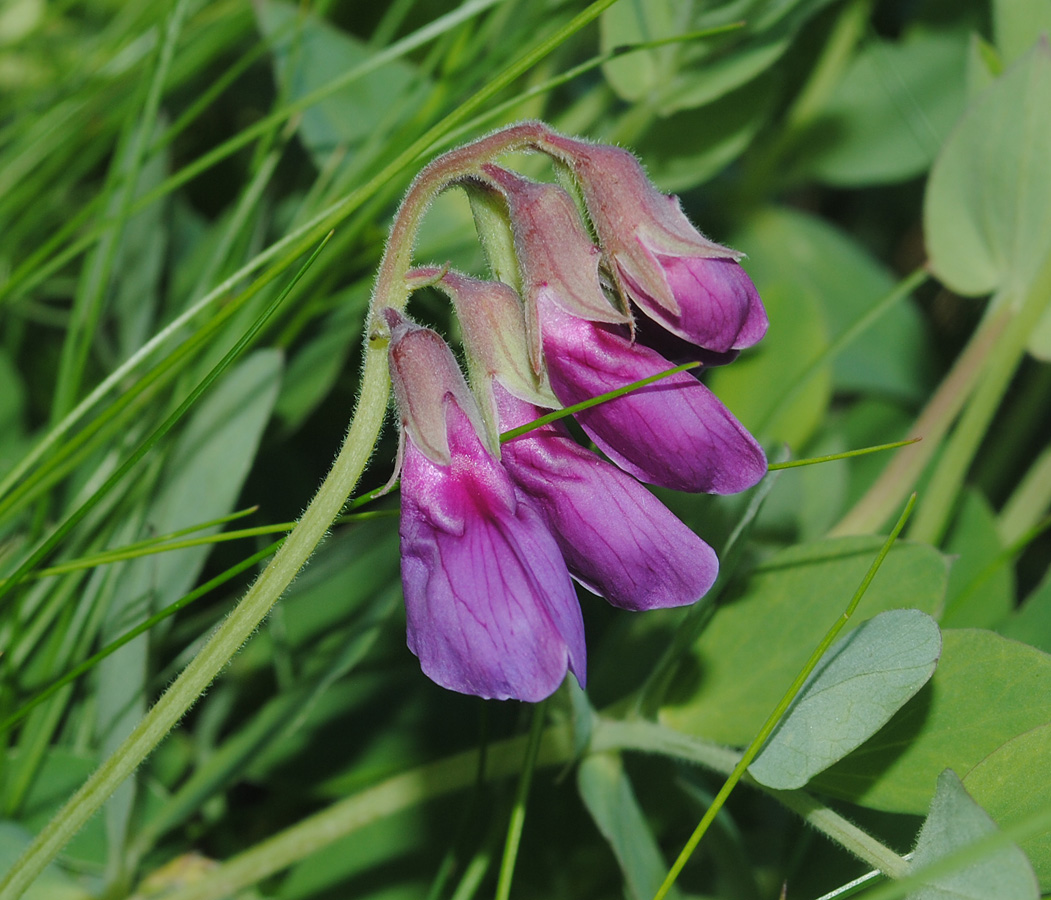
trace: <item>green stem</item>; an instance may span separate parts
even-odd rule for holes
[[[474,786],[478,771],[478,751],[471,750],[404,772],[342,800],[271,837],[207,873],[202,880],[166,896],[165,900],[223,900],[377,821],[422,804]],[[629,751],[655,753],[703,766],[728,775],[742,756],[738,751],[689,736],[649,721],[618,721],[599,718],[594,725],[589,752]],[[765,791],[802,816],[804,820],[881,871],[904,872],[906,863],[889,849],[802,791]],[[536,767],[562,767],[580,757],[569,728],[558,724],[543,731],[539,743]],[[522,769],[528,739],[517,737],[489,745],[485,777],[490,781],[511,776]]]
[[[1007,309],[990,309],[949,372],[910,429],[907,438],[919,441],[902,448],[884,470],[876,481],[840,522],[830,530],[829,536],[874,533],[885,523],[913,489],[922,472],[938,449],[944,436],[981,377],[986,362],[1012,317]]]
[[[1051,445],[1048,445],[1032,464],[1002,508],[997,521],[997,529],[1004,544],[1009,545],[1018,540],[1039,521],[1051,504]]]
[[[982,372],[982,377],[949,441],[927,488],[909,536],[914,539],[937,545],[941,541],[955,508],[957,497],[971,463],[1010,385],[1014,375],[1025,354],[1028,343],[1037,324],[1046,311],[1051,297],[1051,252],[1049,252],[1036,276],[1026,288],[1019,304],[1012,306],[1009,296],[993,300],[1010,311],[1010,320],[991,352]]]
[[[826,634],[740,759],[704,815],[655,895],[654,900],[663,900],[732,791],[744,776],[748,768],[810,675],[853,614],[909,517],[915,501],[914,493],[844,611]]]
[[[527,749],[520,776],[508,829],[495,897],[498,900],[509,900],[513,875],[525,819],[526,807],[533,773],[535,769],[542,736],[546,705],[546,701],[534,706],[532,713],[532,721]]]

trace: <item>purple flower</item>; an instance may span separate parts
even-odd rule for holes
[[[560,424],[548,424],[503,444],[501,459],[525,503],[537,507],[555,538],[572,575],[589,589],[621,608],[640,610],[693,603],[710,589],[719,569],[715,553],[636,480],[577,444]],[[507,431],[537,419],[545,410],[536,404],[554,405],[554,398],[547,400],[540,385],[531,380],[525,348],[525,329],[520,303],[512,290],[502,283],[478,281],[455,272],[416,270],[424,277],[442,274],[438,286],[451,295],[464,332],[465,346],[476,392],[484,397],[500,430]]]
[[[501,459],[521,493],[540,509],[564,556],[570,571],[584,586],[621,609],[640,610],[692,604],[710,589],[719,571],[716,553],[636,480],[577,444],[562,425],[548,424],[505,443]],[[498,385],[495,389],[502,427],[508,430],[536,419],[543,411],[512,396]]]
[[[738,263],[741,254],[706,239],[686,218],[676,198],[661,194],[648,178],[638,160],[628,151],[612,146],[592,144],[549,133],[541,145],[570,167],[578,179],[596,232],[620,288],[645,313],[673,333],[705,349],[721,352],[748,347],[763,338],[769,321],[754,285]]]
[[[755,485],[766,474],[766,457],[757,442],[706,386],[687,373],[678,373],[634,392],[577,413],[575,417],[597,446],[623,469],[643,481],[678,490],[722,494],[739,492]],[[673,368],[670,362],[653,350],[631,340],[627,328],[588,321],[568,314],[542,294],[538,303],[547,371],[553,393],[566,407]]]
[[[507,199],[523,283],[527,327],[538,333],[551,389],[561,404],[569,406],[673,368],[661,354],[631,339],[631,332],[611,314],[597,321],[591,310],[615,310],[604,295],[590,243],[569,196],[557,185],[531,182],[491,165],[483,169]],[[755,440],[706,387],[688,374],[682,373],[577,414],[577,420],[597,445],[621,468],[643,481],[685,492],[732,493],[752,487],[766,473],[765,455]]]
[[[586,657],[581,612],[560,550],[538,513],[517,498],[511,479],[485,443],[479,411],[449,349],[436,333],[412,323],[390,308],[384,314],[391,331],[390,368],[403,428],[401,537],[402,575],[408,623],[408,644],[427,676],[445,688],[489,698],[537,701],[553,693],[570,670],[584,684]]]

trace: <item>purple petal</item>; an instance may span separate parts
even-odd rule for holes
[[[401,546],[403,583],[408,621],[408,644],[427,676],[445,688],[489,698],[539,701],[557,689],[569,669],[584,684],[586,655],[580,609],[559,549],[537,512],[515,498],[509,476],[482,446],[468,418],[451,401],[446,412],[452,463],[449,467],[434,463],[407,439],[402,480]]]
[[[634,610],[679,606],[695,602],[709,590],[718,574],[718,561],[714,551],[636,480],[577,444],[560,425],[545,425],[503,445],[503,462],[518,488],[539,507],[573,575],[584,585],[618,607]],[[541,412],[531,405],[518,400],[497,387],[502,428],[509,429],[533,420]]]
[[[713,351],[722,352],[751,346],[765,335],[767,319],[757,291],[749,277],[735,260],[724,258],[660,256],[656,257],[663,270],[666,281],[679,306],[677,312],[670,311],[654,299],[626,268],[621,268],[621,274],[632,299],[645,313],[670,331],[690,342]]]
[[[640,480],[678,490],[721,494],[739,492],[756,484],[766,472],[765,456],[756,441],[708,389],[687,373],[679,373],[642,389],[576,414],[577,420],[592,439],[616,464]],[[543,341],[551,388],[562,404],[573,405],[673,367],[655,351],[629,340],[625,328],[588,322],[568,315],[541,297],[540,304]]]

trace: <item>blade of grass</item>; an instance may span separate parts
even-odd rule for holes
[[[710,825],[745,772],[807,679],[854,612],[908,519],[917,496],[913,494],[843,613],[826,634],[734,768],[671,868],[663,883],[655,895],[654,900],[663,900],[674,883]]]
[[[8,731],[39,705],[47,700],[64,687],[88,672],[104,659],[138,636],[179,611],[275,553],[281,544],[280,539],[214,577],[207,582],[143,621],[56,680],[0,723],[0,733]]]
[[[301,569],[343,507],[368,462],[386,414],[389,389],[385,347],[367,346],[358,403],[344,443],[325,481],[282,547],[242,600],[116,752],[112,754],[41,831],[0,882],[0,900],[16,900],[70,838],[156,746],[259,625],[295,574]],[[269,253],[302,243],[323,226],[326,232],[336,223],[424,152],[441,134],[469,118],[480,107],[613,4],[614,0],[597,0],[547,38],[540,41],[402,152],[373,180],[271,247]],[[250,266],[267,256],[265,251]]]
[[[114,204],[118,212],[102,236],[85,270],[85,278],[75,297],[71,319],[59,364],[56,391],[52,406],[52,422],[60,420],[74,404],[74,399],[79,392],[84,370],[102,312],[122,234],[129,217],[148,142],[156,124],[162,94],[174,56],[175,46],[188,10],[189,0],[178,0],[165,24],[157,64],[147,89],[141,116],[130,119],[126,136],[127,147],[120,147],[115,155],[103,202],[104,207]]]
[[[546,700],[534,706],[532,710],[532,722],[525,757],[523,761],[508,828],[495,896],[496,900],[509,900],[513,875],[524,825],[526,809],[532,777],[536,764],[545,720]]]
[[[143,441],[100,487],[58,526],[0,587],[0,601],[24,578],[46,559],[71,530],[83,519],[96,503],[114,486],[173,428],[225,370],[244,352],[291,291],[303,273],[315,260],[325,246],[326,240],[315,251],[285,289],[271,303],[219,362],[195,387],[171,415]]]
[[[523,425],[500,434],[500,443],[507,443],[531,431],[576,413],[610,401],[643,388],[668,377],[699,367],[702,363],[695,361],[674,367],[654,375],[630,383],[621,387],[559,410],[554,411]]]
[[[862,456],[878,452],[895,449],[915,443],[922,439],[917,437],[910,439],[867,447],[830,455],[771,463],[767,468],[773,471],[807,466]]]

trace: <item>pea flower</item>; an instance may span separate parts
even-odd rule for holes
[[[538,508],[555,539],[572,574],[584,586],[617,607],[633,610],[678,606],[695,602],[710,589],[718,573],[718,561],[713,550],[635,479],[578,444],[560,423],[549,423],[504,443],[501,459],[523,501]],[[437,284],[451,296],[464,333],[464,342],[475,391],[491,409],[501,431],[508,431],[535,420],[546,411],[535,403],[553,406],[557,401],[545,399],[543,385],[532,378],[526,354],[525,328],[520,303],[514,291],[502,283],[481,281],[447,271]]]
[[[599,275],[598,259],[570,196],[557,185],[532,182],[494,165],[485,165],[482,172],[507,200],[523,287],[527,325],[532,341],[540,346],[552,392],[564,406],[575,404],[673,368],[658,352],[632,339],[626,312],[617,310],[605,295]],[[755,440],[706,386],[687,373],[678,373],[637,391],[578,413],[576,419],[600,449],[624,470],[640,480],[677,490],[723,494],[745,490],[759,481],[766,471],[765,455]]]
[[[407,641],[426,675],[445,688],[489,698],[537,701],[551,694],[571,670],[583,686],[585,679],[586,653],[581,613],[561,552],[539,513],[517,497],[512,481],[495,456],[479,410],[449,348],[436,332],[416,325],[389,307],[383,314],[390,329],[389,364],[402,427],[401,514],[400,530],[403,586],[407,615]]]
[[[645,314],[676,335],[707,350],[721,352],[748,347],[762,339],[769,323],[755,287],[738,263],[741,254],[707,239],[689,222],[676,198],[661,194],[646,175],[639,161],[628,150],[576,140],[546,131],[543,147],[571,168],[581,187],[588,211],[621,293],[629,297]]]

